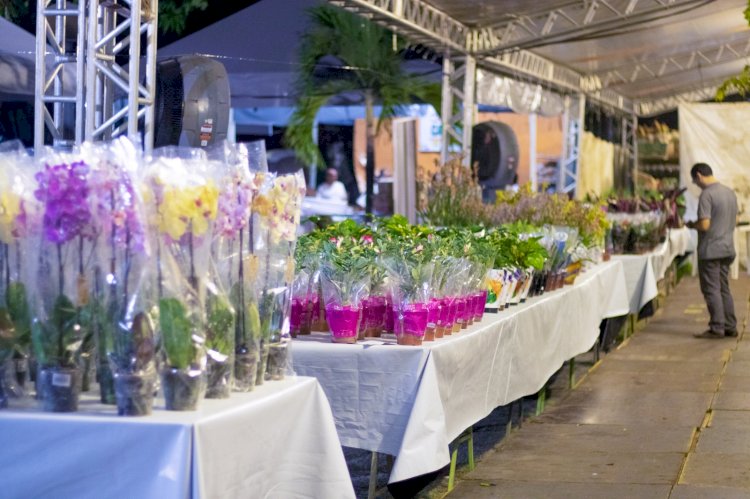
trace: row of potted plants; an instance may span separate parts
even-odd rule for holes
[[[211,152],[167,147],[144,159],[137,145],[123,138],[106,145],[85,144],[71,153],[48,152],[32,160],[20,148],[0,154],[0,290],[5,306],[0,309],[0,371],[0,393],[7,392],[8,371],[31,356],[38,397],[46,411],[76,411],[80,390],[88,387],[88,365],[95,365],[103,403],[116,404],[120,415],[149,414],[159,383],[169,410],[193,410],[202,397],[225,398],[234,390],[247,391],[267,379],[281,379],[288,368],[288,313],[294,269],[294,246],[305,182],[301,175],[274,176],[264,168],[264,151],[243,145],[225,145]]]
[[[378,221],[367,227],[349,220],[320,229],[301,237],[297,247],[297,271],[292,294],[291,325],[292,335],[307,335],[313,330],[330,331],[332,342],[352,343],[365,338],[394,333],[399,344],[418,345],[461,330],[482,318],[486,310],[499,311],[526,299],[574,281],[587,254],[580,254],[581,246],[576,229],[550,226],[539,228],[526,224],[516,224],[490,230],[481,227],[436,229],[426,226],[408,224],[404,218],[399,216]]]

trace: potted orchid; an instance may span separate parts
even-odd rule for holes
[[[290,318],[292,299],[292,286],[294,281],[296,232],[300,222],[301,205],[306,189],[303,175],[299,172],[293,175],[267,176],[265,183],[253,203],[253,211],[258,219],[257,227],[260,237],[256,239],[256,247],[263,256],[259,268],[260,279],[258,296],[260,304],[261,330],[261,360],[257,383],[262,383],[264,379],[283,379],[288,366],[288,347],[291,339],[290,330]]]
[[[153,291],[150,278],[152,246],[147,227],[148,222],[146,210],[138,188],[136,177],[141,158],[135,144],[123,137],[106,146],[84,145],[83,150],[92,161],[91,184],[89,203],[93,214],[97,243],[94,292],[87,309],[97,333],[96,338],[99,354],[98,375],[103,403],[117,403],[118,414],[130,416],[147,415],[151,413],[156,381],[155,352],[156,348]]]
[[[157,232],[156,259],[157,269],[159,323],[166,363],[161,372],[163,390],[167,410],[195,410],[206,389],[206,354],[207,308],[206,297],[208,281],[212,224],[217,216],[219,191],[211,175],[220,170],[220,164],[209,162],[201,150],[183,152],[167,148],[160,153],[149,167],[147,179]]]
[[[92,332],[83,320],[82,311],[89,301],[90,293],[89,285],[93,250],[92,213],[86,201],[90,191],[89,178],[90,166],[76,157],[50,158],[36,175],[37,187],[33,194],[42,206],[43,218],[37,234],[33,234],[36,252],[30,257],[32,282],[35,286],[31,294],[34,311],[32,323],[32,339],[39,368],[37,386],[45,411],[68,412],[77,410],[81,381],[81,372],[77,360],[84,338]]]
[[[26,354],[31,341],[31,328],[26,289],[22,279],[22,259],[21,236],[25,235],[25,226],[28,211],[32,211],[36,206],[31,195],[31,180],[25,173],[29,159],[19,144],[6,148],[0,156],[0,294],[2,301],[0,308],[0,408],[7,406],[9,391],[5,384],[10,374],[15,374],[15,381],[22,387],[25,382],[27,369]]]

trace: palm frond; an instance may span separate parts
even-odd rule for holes
[[[298,104],[285,135],[285,144],[293,149],[302,161],[324,165],[322,156],[313,141],[313,129],[318,111],[332,97],[347,92],[370,93],[383,108],[378,121],[378,130],[385,119],[393,117],[401,106],[417,101],[433,102],[429,95],[436,93],[421,77],[408,74],[402,67],[403,57],[397,49],[404,44],[386,29],[347,11],[330,5],[322,5],[308,10],[314,25],[302,38],[299,54],[300,68],[297,77]],[[332,57],[341,61],[341,65],[328,69],[320,61],[326,57]]]

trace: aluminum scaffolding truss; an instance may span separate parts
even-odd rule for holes
[[[456,51],[465,52],[470,50],[469,44],[471,40],[471,29],[422,0],[329,0],[329,3],[358,14],[386,27],[392,31],[406,37],[413,43],[420,43],[436,48],[449,48]]]
[[[442,95],[441,103],[442,133],[441,160],[444,163],[448,161],[452,144],[460,144],[463,164],[469,167],[471,159],[471,141],[475,110],[476,80],[476,60],[468,55],[453,59],[446,53],[443,58]],[[459,111],[454,114],[456,107]]]
[[[637,116],[633,115],[627,116],[624,115],[621,119],[621,151],[624,156],[622,164],[628,165],[628,169],[631,174],[629,178],[633,181],[632,187],[635,192],[636,176],[638,169],[638,158],[637,135],[638,121]]]
[[[572,2],[568,2],[556,8],[538,12],[513,16],[501,23],[476,30],[474,48],[477,55],[492,54],[512,49],[525,49],[544,44],[564,42],[572,37],[591,36],[598,36],[614,28],[621,29],[625,24],[632,25],[640,22],[644,22],[669,10],[674,11],[680,8],[699,4],[701,0],[629,0],[625,2],[618,2],[610,0],[580,0]]]
[[[739,40],[727,41],[709,47],[680,53],[664,58],[655,58],[625,65],[602,72],[597,76],[601,81],[602,88],[616,85],[655,80],[667,76],[678,75],[686,71],[732,62],[750,56],[750,38],[745,37]]]
[[[77,4],[64,0],[38,0],[37,5],[36,44],[36,63],[34,130],[34,145],[38,151],[44,146],[45,130],[49,131],[54,146],[65,148],[80,142],[83,137],[83,85],[78,84],[84,79],[85,4]],[[71,81],[71,75],[65,71],[65,65],[75,64],[75,81]],[[46,64],[49,56],[52,64]]]
[[[70,147],[85,140],[107,140],[122,134],[136,135],[142,122],[144,131],[143,144],[147,152],[153,147],[157,16],[158,0],[81,0],[79,5],[65,0],[48,0],[38,2],[37,18],[36,93],[35,122],[35,147],[38,151],[44,144],[45,124],[50,132],[55,147]],[[76,62],[75,81],[64,81],[63,63]],[[53,70],[48,74],[46,60],[47,45],[51,48],[51,55],[54,59]],[[141,53],[145,53],[145,75],[143,69]],[[74,18],[76,22],[74,31],[71,23]],[[76,34],[72,40],[70,33]]]
[[[653,116],[677,108],[680,103],[693,102],[709,101],[714,99],[719,86],[723,83],[723,79],[708,82],[704,87],[684,91],[679,94],[667,96],[646,101],[639,101],[636,106],[637,116]]]
[[[627,112],[632,111],[632,102],[613,91],[597,92],[602,88],[599,83],[586,85],[587,79],[575,71],[525,50],[512,50],[492,55],[486,54],[481,57],[476,57],[478,47],[488,47],[482,39],[488,36],[483,30],[469,27],[457,21],[423,0],[328,0],[328,3],[339,6],[373,21],[408,39],[413,43],[420,43],[439,51],[449,50],[455,54],[463,54],[475,56],[476,65],[493,72],[514,78],[523,78],[565,92],[586,93],[593,99]],[[661,3],[665,7],[677,0],[640,0],[645,4]],[[634,4],[638,4],[638,0],[629,0]]]
[[[558,192],[571,193],[575,194],[578,179],[580,152],[580,148],[584,125],[584,114],[586,97],[582,94],[571,96],[566,96],[564,104],[563,125],[563,153],[559,171],[559,179],[557,187]]]
[[[157,1],[135,0],[88,0],[88,26],[86,80],[86,115],[85,136],[86,140],[108,139],[124,133],[130,136],[137,134],[139,121],[143,119],[144,147],[148,153],[153,146],[155,85]],[[142,36],[145,36],[145,76],[141,69]],[[121,65],[117,60],[127,53],[127,66]]]

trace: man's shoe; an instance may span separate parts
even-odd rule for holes
[[[738,335],[738,334],[737,330],[725,330],[724,335],[724,336],[729,337],[737,337]]]
[[[720,339],[724,337],[724,334],[712,331],[713,330],[707,330],[701,333],[696,333],[693,335],[695,338],[708,339]]]

